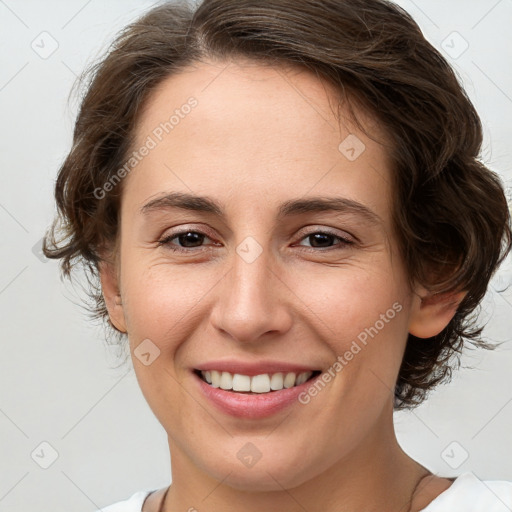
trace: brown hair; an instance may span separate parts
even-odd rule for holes
[[[482,328],[476,324],[476,313],[492,275],[512,246],[509,209],[499,177],[478,160],[483,137],[480,119],[449,64],[424,37],[420,29],[405,10],[386,0],[205,0],[196,8],[184,3],[167,3],[154,8],[121,32],[103,58],[84,73],[80,81],[86,88],[74,128],[73,147],[59,170],[55,191],[58,214],[43,243],[44,254],[50,258],[61,258],[61,270],[66,277],[78,263],[87,271],[93,318],[103,319],[119,342],[124,336],[110,324],[97,273],[101,247],[116,246],[122,183],[99,199],[95,193],[124,165],[133,143],[137,120],[149,95],[165,78],[202,59],[250,58],[273,66],[296,65],[335,85],[342,98],[355,100],[378,119],[391,138],[390,156],[393,162],[394,223],[409,279],[423,283],[433,293],[468,291],[449,324],[438,336],[420,340],[410,334],[395,389],[395,409],[412,407],[422,402],[430,389],[451,376],[451,357],[460,352],[465,340],[485,348],[495,348],[481,339]]]

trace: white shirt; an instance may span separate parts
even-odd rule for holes
[[[425,508],[420,512],[512,512],[512,481],[494,480],[480,480],[471,472],[466,472],[457,477],[450,487],[441,494]],[[137,491],[128,499],[111,505],[96,512],[142,512],[142,506],[147,496],[156,489]]]

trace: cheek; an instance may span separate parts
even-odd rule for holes
[[[336,379],[336,386],[342,386],[341,394],[354,394],[355,388],[359,399],[364,399],[364,394],[370,401],[392,389],[400,366],[407,337],[409,302],[405,284],[394,277],[401,275],[385,267],[381,264],[375,268],[385,269],[379,273],[365,269],[346,268],[330,269],[322,275],[297,281],[294,291],[307,305],[308,315],[315,331],[329,347],[333,355],[333,365],[337,359],[339,363],[332,371],[336,374],[343,374],[342,379]],[[383,392],[375,394],[376,386]]]
[[[355,338],[378,321],[378,331],[383,330],[380,319],[383,313],[387,332],[389,325],[394,324],[395,329],[403,327],[402,321],[405,316],[407,294],[403,282],[394,278],[398,273],[389,269],[380,262],[375,264],[379,272],[365,268],[348,267],[331,268],[321,273],[317,272],[313,275],[308,275],[304,272],[293,281],[290,275],[290,282],[294,282],[293,291],[300,298],[310,311],[312,316],[316,316],[333,341],[341,335],[340,339]]]
[[[151,338],[158,344],[165,344],[162,349],[169,349],[174,340],[184,339],[187,328],[196,325],[193,318],[198,315],[202,305],[201,301],[218,280],[217,273],[207,269],[200,271],[196,268],[189,270],[164,263],[157,263],[145,268],[125,266],[125,273],[122,277],[123,291],[126,297],[124,310],[130,334],[137,338]]]
[[[129,336],[129,340],[135,374],[141,390],[148,404],[155,415],[163,425],[169,424],[169,417],[174,418],[175,429],[183,418],[176,412],[190,409],[190,404],[187,405],[187,395],[180,383],[184,376],[183,367],[188,365],[181,350],[182,343],[192,337],[204,313],[201,300],[214,284],[205,280],[211,272],[205,272],[200,276],[196,270],[188,272],[170,265],[160,264],[144,267],[126,262],[122,270],[123,296],[123,305]],[[150,351],[151,364],[145,365],[143,359],[139,354]]]

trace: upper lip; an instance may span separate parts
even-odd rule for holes
[[[280,372],[284,373],[288,373],[292,372],[298,374],[310,371],[320,371],[319,368],[315,368],[308,365],[298,364],[287,361],[264,360],[256,362],[252,362],[237,360],[219,360],[215,361],[210,361],[196,365],[194,369],[202,371],[215,370],[228,372],[234,374],[240,374],[249,376],[253,376],[267,373],[271,374]]]

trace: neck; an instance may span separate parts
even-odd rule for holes
[[[312,477],[296,487],[286,489],[276,481],[276,491],[258,492],[247,489],[242,490],[229,485],[229,470],[222,481],[213,478],[201,468],[169,437],[173,481],[166,498],[164,510],[200,510],[206,507],[211,512],[228,512],[242,510],[249,512],[261,511],[276,512],[286,510],[290,512],[317,511],[327,512],[380,511],[413,512],[411,506],[413,494],[420,480],[431,473],[406,454],[399,445],[395,435],[391,411],[385,421],[377,422],[378,426],[351,451],[339,459],[326,470],[318,474],[312,470]],[[237,467],[233,467],[232,472],[237,471]]]

